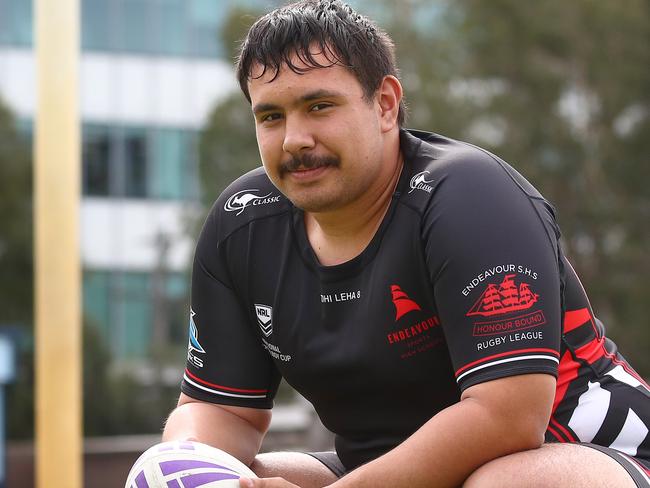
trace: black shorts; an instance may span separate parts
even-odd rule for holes
[[[616,450],[611,448],[587,443],[580,443],[597,450],[609,456],[621,465],[628,473],[635,482],[638,488],[650,488],[650,461],[644,459],[631,457]],[[327,451],[325,452],[318,452],[306,453],[318,460],[339,478],[345,475],[348,471],[342,463],[334,451]]]
[[[650,488],[650,461],[642,458],[633,457],[611,448],[588,443],[582,443],[580,444],[590,447],[608,455],[608,456],[616,461],[625,469],[635,482],[638,488]]]
[[[310,452],[306,453],[313,457],[319,461],[324,465],[334,474],[339,478],[343,477],[348,471],[340,460],[338,456],[335,451],[324,451],[322,452]]]

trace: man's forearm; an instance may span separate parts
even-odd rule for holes
[[[266,428],[266,426],[254,425],[249,421],[224,408],[199,402],[189,402],[179,406],[172,412],[167,421],[163,434],[163,441],[182,439],[190,439],[217,447],[231,454],[249,466],[258,453]]]
[[[541,446],[542,438],[527,432],[522,433],[516,425],[510,425],[506,418],[497,416],[483,405],[473,400],[464,400],[440,412],[400,445],[379,458],[359,468],[332,485],[332,488],[392,486],[407,486],[412,488],[449,487],[460,486],[469,475],[484,463],[510,453]]]

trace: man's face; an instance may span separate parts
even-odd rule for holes
[[[383,141],[379,118],[380,109],[377,101],[365,99],[361,85],[350,71],[338,65],[326,68],[310,69],[302,74],[297,74],[284,66],[274,81],[272,69],[259,78],[254,78],[262,72],[260,65],[255,67],[249,89],[255,119],[257,139],[261,157],[267,174],[278,189],[298,207],[309,212],[324,212],[341,209],[355,202],[368,191],[381,172],[382,165]],[[324,56],[316,55],[317,60],[323,64],[330,64]]]

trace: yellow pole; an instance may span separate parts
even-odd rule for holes
[[[35,0],[35,24],[37,87],[37,107],[35,149],[34,203],[35,235],[36,409],[36,484],[38,488],[80,488],[82,484],[81,324],[80,315],[79,203],[80,193],[80,136],[78,108],[79,0]]]

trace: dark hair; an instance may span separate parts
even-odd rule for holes
[[[264,68],[260,77],[269,69],[274,71],[274,80],[283,64],[298,75],[314,68],[322,68],[339,64],[349,69],[361,84],[366,100],[371,100],[385,75],[398,76],[392,39],[371,20],[359,14],[348,5],[338,0],[303,0],[277,9],[259,18],[251,27],[241,46],[236,66],[239,86],[250,103],[248,84],[253,66],[257,63]],[[313,46],[325,55],[330,64],[323,64],[314,58]],[[402,126],[407,111],[403,100],[399,107],[398,124]],[[291,59],[295,54],[305,66],[293,64]]]

